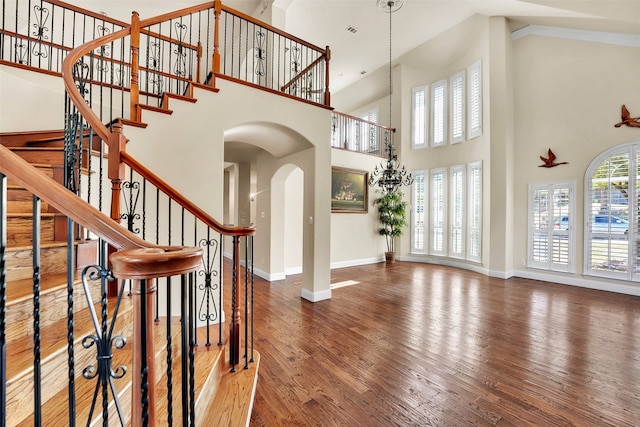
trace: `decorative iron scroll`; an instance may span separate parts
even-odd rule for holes
[[[49,36],[45,33],[49,33],[49,29],[46,25],[48,19],[50,15],[50,11],[40,5],[35,5],[33,6],[35,22],[33,26],[36,30],[31,34],[36,37],[37,41],[32,48],[32,55],[43,58],[47,58],[48,56],[46,49],[43,44],[43,40],[48,40]]]
[[[199,276],[204,277],[204,283],[199,283],[198,288],[204,292],[198,311],[198,319],[201,321],[213,322],[219,319],[219,314],[214,297],[214,291],[217,291],[219,287],[218,283],[213,282],[212,278],[217,277],[219,273],[214,267],[214,263],[218,250],[219,244],[218,240],[209,238],[205,239],[201,239],[198,246],[206,249],[203,253],[203,269],[198,272]],[[207,346],[211,345],[209,338],[207,336]]]
[[[121,214],[120,219],[127,221],[127,229],[135,234],[139,234],[141,230],[137,227],[134,227],[134,221],[141,219],[140,213],[136,213],[136,209],[140,193],[140,183],[136,181],[124,181],[122,184],[122,193],[125,205],[126,212]]]
[[[266,53],[265,42],[266,36],[263,31],[256,31],[255,36],[255,57],[257,60],[254,69],[255,74],[261,77],[265,76],[265,69]]]
[[[102,403],[102,418],[104,425],[108,425],[109,407],[109,391],[110,391],[121,425],[125,427],[124,413],[118,398],[118,394],[114,380],[123,378],[127,371],[126,366],[122,365],[118,366],[114,369],[112,365],[113,349],[122,349],[126,344],[126,338],[121,335],[114,335],[114,330],[121,301],[124,290],[124,280],[119,288],[117,300],[109,323],[109,318],[106,282],[115,280],[110,269],[97,265],[91,265],[84,268],[82,274],[82,283],[95,332],[96,333],[83,338],[82,345],[86,350],[94,346],[96,351],[96,363],[83,368],[82,376],[88,380],[96,380],[93,396],[88,419],[92,421],[94,412],[98,403]],[[101,290],[101,311],[99,319],[94,307],[88,281],[99,281]]]
[[[177,46],[174,52],[177,56],[176,62],[174,67],[174,71],[177,76],[186,77],[186,55],[187,57],[186,49],[184,45],[184,39],[188,29],[187,25],[182,23],[176,22],[175,27],[176,31],[178,34],[177,40],[178,40]]]

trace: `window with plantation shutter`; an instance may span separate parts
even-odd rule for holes
[[[468,205],[467,226],[467,252],[466,259],[472,261],[481,262],[482,234],[482,162],[474,162],[467,166],[468,183],[467,194]]]
[[[411,252],[418,254],[426,254],[426,221],[427,171],[413,171],[414,181],[412,185],[412,200],[411,217]]]
[[[450,106],[450,136],[452,144],[461,142],[465,140],[465,72],[463,71],[450,77],[450,91],[451,95]]]
[[[613,147],[597,157],[588,168],[585,181],[584,237],[585,255],[585,273],[594,276],[640,282],[640,246],[638,225],[640,221],[640,142]]]
[[[482,60],[479,60],[468,68],[468,99],[467,103],[468,113],[468,138],[470,139],[482,135]]]
[[[426,102],[427,90],[426,86],[412,88],[412,144],[413,148],[426,148],[427,144],[427,106]]]
[[[447,95],[446,91],[447,85],[447,80],[442,80],[431,85],[431,144],[433,147],[437,147],[446,145],[446,131]]]
[[[466,185],[465,180],[465,166],[455,166],[450,169],[450,187],[449,194],[450,198],[449,217],[449,256],[457,258],[464,258],[465,254],[464,248],[465,238],[465,189]]]
[[[446,234],[447,230],[446,211],[446,190],[447,192],[446,183],[446,169],[442,168],[432,170],[431,175],[431,197],[430,240],[430,253],[434,255],[446,255]]]
[[[573,234],[575,218],[574,209],[574,202],[575,184],[566,182],[564,183],[536,184],[529,184],[529,205],[528,263],[529,267],[554,271],[573,272]]]

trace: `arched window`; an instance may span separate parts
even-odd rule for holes
[[[640,281],[640,247],[638,227],[639,220],[640,174],[640,142],[618,146],[606,151],[595,159],[588,168],[585,178],[585,274],[632,281]]]

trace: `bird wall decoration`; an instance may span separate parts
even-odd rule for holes
[[[556,156],[552,151],[551,149],[548,149],[548,157],[546,157],[540,156],[540,158],[544,163],[541,165],[538,166],[541,167],[549,168],[564,164],[568,164],[568,162],[555,162]]]
[[[630,113],[627,109],[625,105],[622,105],[621,111],[621,115],[622,121],[614,125],[616,127],[620,127],[623,125],[625,125],[629,127],[639,127],[640,129],[640,117],[630,117]]]

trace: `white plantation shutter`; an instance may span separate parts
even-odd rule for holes
[[[585,239],[585,271],[589,275],[640,282],[640,232],[639,225],[640,193],[640,143],[632,143],[612,148],[599,156],[592,162],[586,174],[585,185],[585,205],[584,215],[585,219],[584,235]]]
[[[446,240],[445,235],[447,230],[446,225],[446,169],[442,168],[432,170],[431,175],[431,205],[430,238],[431,242],[430,249],[430,253],[434,255],[446,255]]]
[[[465,72],[463,71],[451,76],[450,81],[451,102],[450,109],[450,132],[451,144],[465,141]]]
[[[470,139],[482,135],[482,61],[479,60],[468,68],[468,100],[467,104],[468,108],[468,138]]]
[[[465,166],[456,166],[451,168],[450,173],[450,207],[449,230],[449,256],[462,259],[465,255],[464,247],[465,239],[465,189],[466,185],[465,178]]]
[[[446,79],[432,84],[431,89],[431,144],[433,147],[437,147],[446,145],[446,128],[447,96],[446,91],[447,83]]]
[[[547,270],[569,272],[573,271],[573,232],[575,225],[574,203],[575,183],[554,183],[550,184],[529,184],[529,218],[528,267],[539,268]]]
[[[427,171],[413,171],[414,181],[412,186],[411,233],[411,253],[426,254],[426,196]]]
[[[426,86],[412,88],[412,144],[413,148],[426,148],[427,144],[427,106],[426,102],[427,90]]]
[[[467,193],[468,207],[467,238],[467,260],[480,262],[481,258],[482,204],[482,162],[476,162],[467,165],[468,175],[468,189]]]

